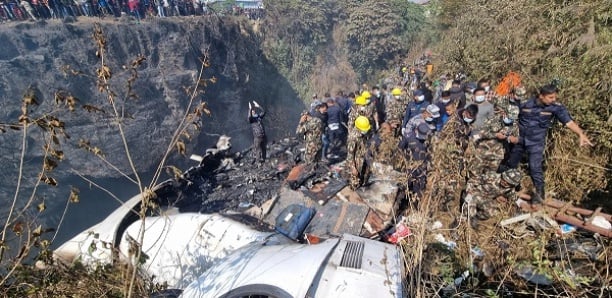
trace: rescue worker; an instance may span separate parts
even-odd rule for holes
[[[420,124],[424,123],[428,125],[431,130],[436,130],[436,125],[437,121],[440,117],[440,110],[437,105],[431,104],[426,107],[425,111],[414,117],[407,123],[404,130],[405,134],[403,135],[405,139],[411,134],[413,134],[415,130]]]
[[[352,189],[356,189],[365,184],[369,177],[370,168],[366,160],[367,151],[372,129],[369,119],[365,116],[358,116],[353,123],[355,129],[350,129],[347,144],[347,153],[346,166],[349,176],[349,184]]]
[[[495,97],[494,106],[495,112],[499,114],[503,123],[503,130],[496,134],[497,138],[503,141],[502,144],[504,148],[504,156],[501,163],[498,168],[499,173],[503,172],[513,146],[518,142],[518,125],[519,103],[524,100],[526,93],[526,88],[519,86],[511,89],[509,94],[505,96],[499,96]],[[499,121],[492,120],[492,121],[485,123],[485,130],[491,131],[490,125],[499,125]]]
[[[502,130],[495,135],[498,139],[503,141],[504,151],[504,156],[498,168],[498,173],[502,173],[503,164],[505,164],[509,158],[511,152],[515,144],[517,144],[519,139],[518,118],[519,113],[519,109],[518,105],[510,104],[505,108],[502,120],[503,124]]]
[[[425,110],[429,103],[425,101],[425,96],[421,90],[415,90],[413,93],[413,98],[414,100],[407,104],[406,109],[402,123],[402,128],[405,127],[409,120],[425,111]],[[404,128],[401,134],[405,134]]]
[[[349,99],[349,95],[345,96],[343,91],[338,91],[335,99],[335,103],[341,110],[343,114],[342,122],[345,126],[346,125],[348,120],[348,114],[350,110],[352,104],[351,103],[355,101]],[[352,96],[353,96],[354,99],[354,93]]]
[[[321,121],[321,136],[322,140],[321,161],[327,161],[326,157],[329,146],[329,141],[327,133],[328,118],[327,109],[327,103],[316,100],[313,107],[311,111],[311,115],[320,119]]]
[[[441,131],[442,128],[444,124],[445,124],[452,113],[447,113],[446,108],[447,105],[451,102],[450,95],[450,91],[446,90],[447,91],[442,91],[440,94],[440,98],[436,103],[436,104],[440,110],[440,118],[437,122],[436,126],[436,131]]]
[[[505,144],[514,144],[518,142],[518,127],[513,124],[518,116],[518,108],[514,106],[508,106],[508,111],[502,111],[497,115],[486,120],[479,132],[471,135],[473,148],[465,157],[469,162],[470,179],[478,179],[478,176],[487,174],[490,171],[497,172],[506,155],[506,148],[510,148]]]
[[[474,121],[478,112],[478,107],[475,105],[470,105],[464,109],[459,110],[451,116],[439,134],[438,141],[432,144],[432,156],[436,161],[436,181],[430,185],[436,185],[437,187],[433,188],[434,196],[443,198],[448,203],[452,203],[447,208],[451,209],[459,206],[459,198],[466,185],[466,175],[464,166],[464,157],[468,144],[469,136],[471,132],[471,125]]]
[[[253,102],[249,102],[249,107],[248,120],[250,124],[253,136],[253,143],[252,147],[253,157],[253,162],[257,161],[261,163],[265,162],[266,156],[266,147],[267,139],[264,127],[262,122],[265,115],[265,111],[261,107],[256,101],[251,101]]]
[[[308,165],[312,165],[316,163],[319,159],[322,146],[322,123],[320,119],[311,115],[307,112],[304,112],[301,117],[296,131],[296,134],[304,137],[305,143],[305,147],[304,162]]]
[[[482,181],[478,184],[468,185],[466,192],[465,203],[467,203],[470,209],[470,215],[474,218],[481,220],[486,220],[504,210],[499,203],[513,201],[517,196],[517,188],[520,184],[522,176],[518,169],[512,169],[501,174],[490,172],[481,178]]]
[[[396,137],[400,135],[401,131],[401,127],[402,119],[404,112],[405,105],[404,101],[402,97],[402,92],[400,88],[394,88],[391,92],[391,96],[386,106],[386,117],[385,122],[388,123],[393,131],[393,135]]]
[[[462,157],[467,148],[468,142],[472,129],[472,124],[476,119],[478,111],[478,106],[472,104],[463,109],[457,110],[457,112],[451,116],[447,123],[442,130],[439,137],[440,141],[447,141],[456,144],[456,149]]]
[[[496,96],[495,92],[491,86],[491,80],[488,78],[482,78],[482,79],[478,81],[478,88],[484,89],[485,93],[485,100],[489,102],[494,102]]]
[[[402,80],[408,72],[408,68],[405,63],[402,62],[399,67],[398,70],[399,79]]]
[[[518,142],[518,129],[512,129],[512,117],[518,116],[517,109],[513,116],[509,116],[505,111],[496,116],[487,120],[478,134],[472,134],[469,148],[465,154],[465,159],[467,163],[467,179],[466,190],[486,188],[488,185],[481,185],[492,183],[489,178],[498,174],[498,170],[505,155],[505,144],[509,141]]]
[[[445,106],[451,101],[450,95],[450,91],[446,90],[440,93],[439,99],[435,104],[439,107],[441,111],[444,111]]]
[[[552,85],[546,85],[540,88],[538,96],[530,99],[525,102],[520,104],[520,108],[518,120],[519,132],[519,139],[517,144],[513,148],[507,166],[512,169],[516,169],[523,156],[524,152],[528,154],[530,175],[532,179],[536,192],[532,199],[532,204],[541,204],[545,197],[545,188],[543,168],[542,167],[546,136],[553,119],[557,119],[568,128],[579,136],[580,147],[588,145],[593,146],[588,137],[579,126],[572,119],[566,107],[556,101],[558,90],[556,86]]]
[[[391,126],[387,123],[382,123],[380,129],[370,138],[370,142],[368,148],[367,161],[370,166],[375,162],[385,165],[389,165],[394,166],[397,161],[396,157],[397,149],[397,141],[393,135],[393,131]]]
[[[386,117],[385,113],[386,109],[386,102],[385,97],[379,86],[375,85],[377,86],[372,87],[371,93],[372,97],[373,104],[375,105],[377,114],[376,117],[377,124],[376,128],[378,129],[379,128],[381,123],[385,122],[385,117]]]
[[[470,100],[472,95],[471,91],[469,94],[465,91],[465,90],[461,88],[461,81],[457,80],[453,80],[452,83],[450,90],[449,88],[450,95],[450,99],[458,103],[458,108],[464,108],[466,104],[468,97],[468,95]]]
[[[527,93],[525,88],[521,86],[513,88],[508,96],[503,96],[496,97],[494,104],[496,110],[503,110],[507,111],[516,109],[518,116],[518,107],[520,103],[525,101],[526,95]]]
[[[375,105],[371,101],[371,95],[369,91],[363,91],[360,95],[355,97],[355,104],[351,108],[349,114],[349,118],[348,122],[350,125],[349,132],[354,129],[354,124],[356,120],[359,116],[363,116],[367,118],[372,125],[376,123],[377,114]]]
[[[429,103],[433,103],[434,96],[432,91],[431,88],[432,83],[431,80],[427,79],[426,79],[420,83],[420,87],[419,88],[425,97],[425,101]]]
[[[432,131],[430,126],[426,123],[420,123],[409,135],[405,143],[400,144],[400,148],[406,150],[408,154],[409,165],[407,167],[409,171],[408,185],[408,189],[421,198],[422,194],[426,187],[427,179],[427,163],[429,160],[428,144],[427,140]]]
[[[453,115],[457,112],[457,102],[451,100],[451,101],[446,104],[444,108],[445,112],[441,114],[440,120],[438,122],[439,126],[438,131],[442,131],[442,130],[448,121],[451,117]]]
[[[345,128],[343,124],[344,113],[339,106],[338,106],[333,98],[327,99],[327,134],[329,142],[328,159],[338,159],[339,157],[340,147],[344,144],[345,134]]]
[[[526,98],[527,91],[526,90],[523,86],[518,86],[512,90],[512,102],[515,103],[519,103],[525,100]]]

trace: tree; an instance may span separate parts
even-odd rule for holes
[[[386,68],[396,58],[398,54],[406,52],[419,33],[424,23],[423,10],[418,6],[405,1],[380,1],[368,0],[352,6],[347,6],[348,18],[344,24],[346,33],[346,43],[352,54],[349,60],[364,79],[369,78],[382,67]]]

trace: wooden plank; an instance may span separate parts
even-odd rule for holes
[[[570,224],[577,227],[596,233],[609,238],[612,238],[612,230],[608,230],[595,225],[590,224],[586,223],[580,219],[571,216],[565,215],[557,215],[556,217],[555,215],[555,220]]]
[[[594,212],[594,211],[587,209],[572,206],[567,208],[567,210],[586,216],[591,216]],[[544,202],[544,205],[558,209],[564,206],[565,204],[566,203],[558,200],[550,199],[549,199]],[[598,214],[603,217],[607,220],[612,222],[612,215],[601,212],[603,213]]]

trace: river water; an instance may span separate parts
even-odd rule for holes
[[[36,198],[31,207],[27,209],[24,216],[19,221],[25,220],[34,222],[36,226],[40,225],[45,229],[54,229],[43,236],[47,239],[54,239],[52,247],[57,247],[77,234],[102,220],[125,201],[139,193],[137,185],[125,178],[98,178],[84,177],[94,182],[92,183],[75,174],[58,178],[58,186],[53,188],[45,185],[40,186],[36,193]],[[4,224],[14,197],[16,180],[2,179],[6,181],[0,186],[0,191],[4,194],[1,200],[2,207],[2,223]],[[26,187],[21,188],[16,210],[18,214],[32,191],[32,187]],[[68,202],[71,188],[79,189],[79,202]],[[151,180],[152,173],[146,173],[140,178],[147,182]],[[45,211],[38,212],[38,206],[44,199]],[[12,234],[10,230],[15,225],[9,225],[8,239],[11,239]]]
[[[57,247],[77,234],[102,220],[114,210],[120,206],[122,202],[126,201],[139,193],[139,189],[137,185],[125,178],[107,178],[91,179],[95,184],[111,192],[114,196],[89,183],[77,175],[65,177],[65,182],[79,189],[79,203],[67,203],[68,196],[56,200],[57,204],[50,204],[48,212],[41,218],[45,226],[56,227],[61,223],[52,246]],[[151,174],[146,173],[142,178],[151,176]],[[145,178],[145,181],[150,181],[150,178]]]

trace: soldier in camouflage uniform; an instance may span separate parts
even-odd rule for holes
[[[468,185],[466,192],[465,202],[467,203],[470,209],[470,215],[481,220],[485,220],[497,214],[502,208],[496,198],[502,197],[511,201],[517,196],[516,187],[520,184],[521,178],[521,174],[519,170],[515,169],[511,169],[501,174],[493,172],[490,172],[482,176],[480,183]]]
[[[391,92],[391,96],[387,103],[386,108],[386,121],[392,128],[394,137],[399,137],[401,133],[401,126],[406,105],[404,98],[402,96],[402,91],[398,88],[394,88]]]
[[[301,117],[296,132],[296,134],[304,136],[305,142],[305,147],[306,151],[304,157],[304,162],[308,165],[316,163],[321,155],[320,152],[322,148],[322,141],[323,125],[321,120],[317,117],[312,116],[307,113],[303,113]]]
[[[468,144],[469,136],[471,132],[471,125],[474,121],[478,111],[478,107],[474,105],[470,105],[464,109],[458,110],[455,114],[451,115],[448,121],[442,129],[437,140],[430,146],[432,154],[432,170],[428,177],[427,186],[437,186],[432,189],[434,197],[439,197],[444,199],[446,203],[453,202],[452,206],[446,206],[449,208],[458,207],[459,198],[461,193],[465,187],[466,181],[466,175],[464,167],[464,155]]]
[[[369,140],[371,135],[371,126],[367,117],[363,116],[358,116],[354,122],[354,128],[349,131],[347,142],[347,150],[346,169],[349,175],[349,184],[352,189],[356,189],[366,183],[369,177],[370,169],[366,157],[367,156]]]
[[[518,107],[514,105],[507,105],[505,110],[485,121],[479,133],[472,136],[473,143],[471,144],[471,149],[466,157],[469,163],[469,173],[471,177],[487,174],[490,171],[496,171],[509,151],[508,143],[513,144],[518,142],[518,126],[514,124],[518,116]]]
[[[351,130],[355,130],[355,127],[353,125],[359,116],[363,116],[367,118],[371,124],[377,123],[376,120],[377,116],[376,107],[370,100],[371,95],[368,91],[364,91],[363,93],[355,98],[355,104],[350,107],[348,119],[349,129],[349,135]]]
[[[494,104],[495,108],[499,110],[503,110],[507,109],[508,105],[513,105],[518,107],[521,101],[525,101],[527,98],[527,90],[522,86],[518,86],[513,88],[509,94],[505,96],[496,96],[492,102]]]
[[[484,123],[483,132],[479,137],[490,140],[497,139],[503,150],[496,146],[495,160],[490,163],[489,167],[496,167],[498,172],[502,172],[504,168],[503,165],[508,158],[514,144],[518,143],[519,139],[518,119],[520,99],[526,94],[525,89],[521,87],[516,87],[509,96],[503,98],[498,101],[495,107],[498,117],[490,119]],[[487,150],[490,152],[494,150]]]
[[[504,111],[486,120],[479,133],[472,136],[473,142],[470,142],[465,158],[467,162],[467,172],[468,176],[466,189],[480,189],[488,185],[481,185],[490,183],[489,177],[495,176],[506,154],[506,149],[509,142],[518,142],[518,127],[513,125],[514,121],[518,116],[518,109],[513,106],[507,106],[510,112]]]

